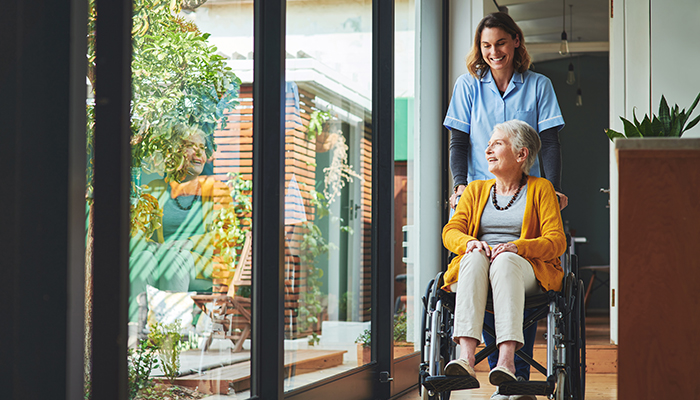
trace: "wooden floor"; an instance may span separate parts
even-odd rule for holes
[[[590,313],[586,318],[587,365],[586,386],[586,400],[612,400],[617,399],[617,347],[610,344],[609,335],[609,317],[605,314]],[[479,389],[456,391],[452,392],[450,398],[454,400],[488,400],[497,388],[488,383],[488,366],[485,362],[477,365],[477,377],[481,385]],[[538,351],[544,351],[546,342],[543,336],[547,330],[541,322],[538,326],[538,332],[535,344],[535,358],[538,359]],[[414,400],[421,399],[417,388],[403,396],[397,400]],[[532,379],[542,380],[542,375],[534,373]],[[538,397],[538,399],[545,399],[545,397]]]
[[[588,374],[586,382],[586,400],[612,400],[617,399],[617,374]],[[450,400],[488,400],[497,388],[488,383],[488,372],[477,372],[477,378],[481,384],[480,388],[476,389],[457,391],[451,392]],[[422,398],[418,393],[418,388],[400,398],[397,400],[417,400]],[[538,397],[538,399],[546,399],[546,397]]]

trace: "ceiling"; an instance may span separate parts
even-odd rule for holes
[[[609,48],[609,15],[608,0],[542,0],[494,0],[498,5],[507,7],[509,15],[516,21],[523,31],[529,53],[534,61],[543,61],[562,57],[558,52],[563,25],[563,13],[565,7],[565,28],[568,37],[570,52],[576,55],[585,53],[606,54]]]

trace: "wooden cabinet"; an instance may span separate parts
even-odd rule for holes
[[[629,139],[615,142],[619,169],[619,271],[618,292],[615,297],[619,303],[618,399],[658,399],[693,398],[699,394],[698,372],[700,357],[700,139]]]

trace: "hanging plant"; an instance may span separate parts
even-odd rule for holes
[[[363,181],[363,177],[354,171],[351,165],[347,164],[348,154],[348,148],[343,135],[339,135],[338,139],[333,146],[333,153],[330,166],[323,169],[325,175],[324,180],[324,195],[330,205],[340,194],[342,189],[347,182],[353,182],[353,177]]]

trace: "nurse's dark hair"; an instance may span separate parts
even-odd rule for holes
[[[498,130],[504,133],[509,139],[513,153],[517,156],[521,149],[528,148],[528,155],[525,161],[521,166],[524,173],[528,175],[537,158],[541,147],[541,141],[539,135],[536,130],[527,123],[519,120],[511,120],[496,125],[493,130],[492,133]]]
[[[473,46],[466,59],[467,67],[469,71],[475,78],[479,79],[484,76],[489,68],[481,53],[481,33],[486,28],[499,28],[510,35],[514,39],[519,36],[520,41],[520,45],[515,49],[513,62],[515,70],[522,73],[529,69],[531,63],[531,59],[527,51],[525,44],[525,40],[521,29],[507,13],[497,12],[488,15],[483,18],[478,25],[475,33]]]

